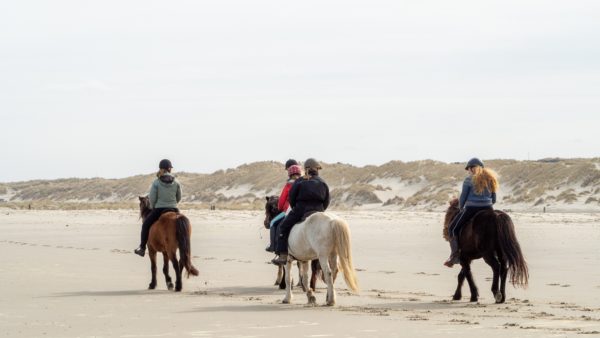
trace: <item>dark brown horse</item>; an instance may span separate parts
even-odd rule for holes
[[[269,229],[271,220],[277,216],[280,212],[278,208],[279,196],[270,196],[266,197],[265,212],[266,218],[265,216],[264,224],[265,228]],[[311,263],[311,268],[310,289],[315,290],[317,278],[318,278],[322,271],[318,260],[312,260]],[[277,275],[275,285],[278,285],[280,289],[286,289],[286,285],[285,270],[283,265],[279,266]],[[302,278],[298,278],[300,279],[299,286],[305,287],[301,284]],[[298,269],[300,269],[300,262],[298,262]]]
[[[477,213],[469,223],[464,226],[459,236],[460,258],[461,270],[458,276],[458,286],[452,299],[458,300],[462,299],[461,289],[466,277],[471,293],[471,302],[477,302],[479,295],[471,271],[470,265],[472,260],[483,258],[486,263],[491,266],[493,273],[493,281],[491,290],[497,303],[504,303],[506,299],[505,289],[507,275],[510,270],[510,280],[514,287],[526,287],[528,283],[528,269],[517,238],[512,220],[506,213],[496,210],[487,210]],[[444,237],[449,240],[448,228],[451,221],[460,212],[458,200],[454,199],[450,203],[445,217],[444,228]]]
[[[173,290],[174,286],[169,275],[169,262],[170,260],[176,273],[175,291],[182,291],[182,270],[186,269],[188,278],[190,274],[198,277],[198,271],[193,265],[191,261],[191,225],[189,219],[185,216],[179,213],[173,212],[166,212],[151,226],[147,245],[151,262],[151,268],[152,278],[148,289],[155,289],[157,284],[156,277],[157,267],[156,260],[157,252],[161,252],[164,258],[163,273],[164,273],[168,289]],[[140,217],[144,220],[151,211],[149,198],[139,196]],[[179,249],[179,261],[177,258],[177,249]]]

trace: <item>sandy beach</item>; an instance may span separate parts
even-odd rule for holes
[[[349,293],[341,277],[337,282],[337,307],[326,307],[324,284],[318,283],[317,307],[309,307],[300,288],[295,288],[293,305],[280,304],[285,292],[274,287],[275,267],[267,263],[273,256],[263,251],[269,235],[262,225],[263,212],[185,211],[193,224],[192,255],[201,276],[184,280],[183,293],[168,292],[161,274],[157,291],[146,290],[150,279],[149,260],[131,253],[138,243],[140,223],[136,211],[32,211],[3,209],[0,214],[0,336],[11,337],[426,337],[565,337],[600,334],[600,215],[589,213],[552,214],[512,213],[518,236],[530,269],[530,285],[526,290],[507,287],[507,304],[495,305],[491,291],[491,270],[482,260],[476,261],[472,268],[482,296],[479,303],[468,303],[468,287],[463,288],[464,299],[458,302],[450,301],[459,269],[441,266],[450,249],[441,236],[443,214],[439,213],[375,211],[340,212],[352,229],[353,256],[361,289],[359,296]]]

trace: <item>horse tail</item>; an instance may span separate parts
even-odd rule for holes
[[[189,219],[183,215],[178,215],[176,221],[176,235],[178,243],[179,248],[180,260],[180,265],[181,269],[185,268],[187,272],[187,278],[191,274],[194,276],[198,276],[199,272],[193,265],[191,261],[191,242],[190,244],[191,227]]]
[[[506,213],[500,212],[496,216],[496,221],[499,247],[503,257],[505,258],[508,263],[510,274],[510,280],[514,287],[515,286],[527,287],[529,278],[528,267],[521,250],[521,248],[516,236],[514,225],[510,217]]]
[[[353,291],[358,293],[359,289],[358,284],[352,260],[350,236],[350,232],[348,224],[344,220],[338,219],[331,220],[333,226],[335,249],[337,251],[340,262],[340,267],[343,273],[346,284]]]

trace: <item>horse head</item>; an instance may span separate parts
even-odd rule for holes
[[[270,223],[272,219],[276,217],[279,213],[278,205],[279,197],[277,196],[267,196],[266,198],[265,211],[265,216],[264,225],[267,230],[270,226]]]
[[[148,196],[139,196],[139,198],[140,218],[143,220],[146,218],[151,211],[150,201]]]

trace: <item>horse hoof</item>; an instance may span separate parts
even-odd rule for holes
[[[167,284],[168,290],[173,290],[174,289],[174,285],[172,283],[168,283],[170,284]]]
[[[501,293],[499,292],[495,294],[495,302],[498,304],[503,303],[503,298]]]
[[[476,297],[471,297],[470,302],[474,303],[477,302],[478,302],[478,298]]]
[[[316,297],[314,296],[310,296],[308,299],[308,304],[311,305],[315,305],[316,303]]]
[[[149,284],[148,290],[149,289],[150,290],[154,290],[156,288],[156,284]]]
[[[291,300],[286,298],[282,300],[282,303],[285,304],[290,304],[291,302]]]
[[[325,304],[328,306],[335,306],[335,301],[329,301]]]
[[[182,290],[182,288],[180,287],[178,288],[177,289],[176,287],[175,292],[181,292]]]
[[[454,295],[452,299],[455,301],[460,301],[462,298],[462,296],[458,295]]]

